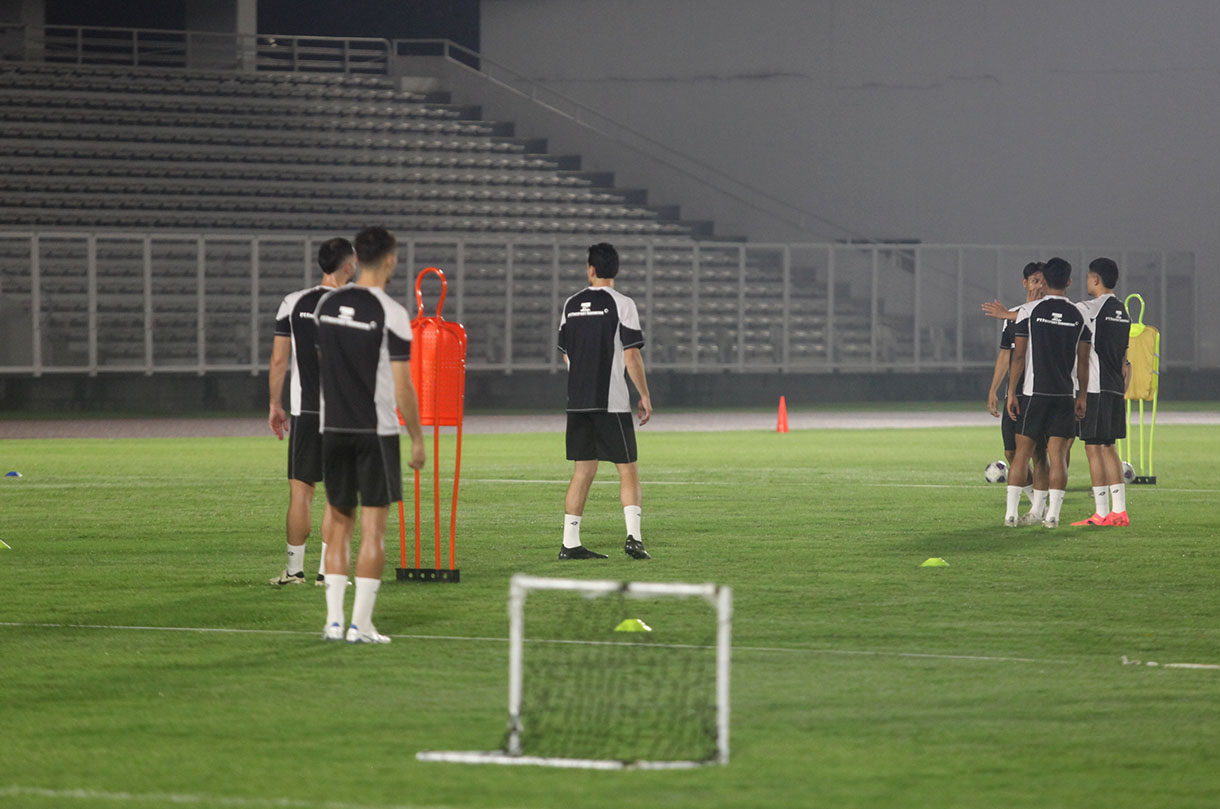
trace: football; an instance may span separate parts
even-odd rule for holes
[[[997,460],[988,464],[984,471],[984,478],[987,483],[1002,483],[1007,480],[1008,466],[1006,462],[1002,460]]]
[[[1136,474],[1134,468],[1129,462],[1123,461],[1122,464],[1122,473],[1123,483],[1130,484],[1134,481]]]

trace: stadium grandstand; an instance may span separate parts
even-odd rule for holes
[[[0,23],[0,370],[11,391],[46,374],[97,377],[193,373],[236,385],[235,402],[249,403],[269,357],[273,311],[284,294],[312,280],[316,242],[376,222],[401,234],[406,269],[390,291],[409,302],[415,272],[429,265],[444,269],[451,287],[445,315],[464,323],[470,335],[469,369],[497,377],[487,404],[525,404],[540,389],[554,392],[561,359],[552,339],[559,305],[578,278],[584,248],[593,241],[613,241],[623,254],[622,288],[640,301],[649,362],[672,401],[697,401],[708,383],[737,404],[774,398],[776,372],[789,376],[784,385],[817,389],[817,374],[839,372],[842,397],[886,397],[894,372],[920,374],[931,397],[949,388],[968,399],[994,356],[994,327],[974,314],[979,301],[1012,296],[1019,267],[1035,252],[1087,263],[1088,249],[895,243],[839,229],[838,239],[808,233],[801,240],[761,240],[707,219],[683,218],[687,205],[649,203],[679,191],[696,207],[705,195],[795,223],[803,214],[748,186],[733,188],[693,160],[598,120],[595,112],[536,86],[478,53],[450,42]],[[587,169],[584,155],[553,151],[548,138],[532,134],[550,120],[557,132],[581,128],[587,149],[615,156],[629,147],[654,165],[661,190],[617,187],[615,171]],[[1191,294],[1194,256],[1185,251],[1123,251],[1126,278]],[[517,109],[532,133],[521,137],[517,121],[484,114]],[[749,386],[717,381],[724,371],[757,375]],[[1170,360],[1194,363],[1194,342],[1174,348]]]

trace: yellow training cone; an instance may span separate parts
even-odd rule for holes
[[[942,558],[936,557],[925,560],[921,565],[921,567],[948,567],[949,563]]]
[[[615,629],[614,632],[648,632],[652,631],[651,627],[646,624],[641,619],[624,619]]]

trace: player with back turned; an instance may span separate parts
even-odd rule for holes
[[[652,409],[640,347],[645,344],[634,300],[613,289],[620,260],[614,246],[601,242],[588,249],[586,275],[589,286],[568,298],[563,305],[557,343],[568,365],[566,450],[568,460],[574,461],[574,471],[565,498],[563,541],[559,560],[608,558],[581,545],[580,530],[584,506],[600,460],[615,463],[620,479],[620,496],[626,527],[625,553],[635,559],[650,559],[641,536],[641,488],[637,464],[637,450],[625,373],[629,376],[639,393],[638,412],[641,427],[650,420]]]
[[[320,419],[323,432],[322,461],[330,522],[325,522],[327,549],[325,582],[327,615],[322,638],[357,643],[390,643],[390,638],[377,632],[371,618],[385,562],[384,538],[389,504],[402,499],[398,407],[411,440],[410,468],[421,469],[424,463],[423,434],[409,366],[412,331],[408,312],[383,290],[397,264],[396,240],[380,227],[363,230],[354,241],[361,272],[356,282],[322,296],[315,311],[320,378]],[[355,574],[355,594],[350,623],[344,635],[344,601],[357,505],[361,505],[361,541]]]
[[[1112,292],[1118,281],[1119,269],[1113,260],[1102,257],[1090,262],[1086,287],[1092,299],[1078,304],[1093,335],[1087,394],[1087,411],[1080,425],[1080,436],[1084,441],[1091,474],[1095,511],[1093,515],[1072,525],[1109,526],[1129,526],[1121,461],[1115,446],[1116,441],[1126,437],[1125,395],[1130,367],[1126,357],[1130,333],[1130,319],[1123,304]]]
[[[284,572],[269,581],[274,585],[298,584],[305,581],[304,558],[312,521],[311,513],[316,484],[322,480],[322,438],[319,430],[318,373],[314,311],[319,300],[325,293],[348,283],[356,269],[356,252],[348,239],[334,238],[322,243],[316,256],[323,275],[321,284],[291,293],[284,298],[277,312],[269,374],[269,427],[281,441],[288,426],[288,473],[290,497],[286,520],[287,560]],[[283,407],[284,381],[291,368],[289,413]],[[317,583],[322,585],[326,545],[323,541]]]
[[[1085,416],[1091,335],[1082,312],[1064,295],[1071,282],[1071,264],[1058,256],[1047,261],[1043,271],[1046,295],[1033,307],[1021,309],[1013,331],[1015,336],[1006,407],[1009,416],[1017,420],[1017,447],[1008,487],[1005,526],[1019,525],[1018,509],[1031,455],[1039,442],[1046,441],[1049,470],[1049,502],[1041,525],[1057,529],[1067,481],[1067,449],[1076,432],[1076,420]],[[1028,397],[1023,403],[1018,400],[1019,393]],[[1017,386],[1023,372],[1025,380]]]

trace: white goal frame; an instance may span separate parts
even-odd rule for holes
[[[515,574],[510,581],[509,608],[510,625],[509,642],[509,727],[505,751],[422,751],[416,754],[417,760],[459,763],[486,763],[506,765],[528,765],[606,770],[639,769],[684,769],[716,764],[727,764],[729,760],[731,625],[732,617],[732,591],[730,587],[707,584],[664,583],[566,579]],[[591,596],[620,593],[630,596],[674,596],[703,598],[717,610],[715,697],[717,737],[715,758],[705,761],[630,761],[531,756],[521,755],[520,735],[521,731],[520,715],[523,683],[524,611],[528,592],[539,590],[562,590],[578,592]]]

